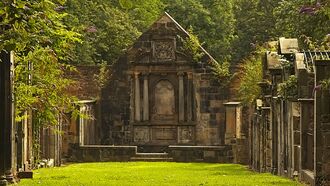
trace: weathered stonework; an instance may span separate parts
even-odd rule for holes
[[[279,53],[273,52],[266,52],[263,64],[263,81],[259,83],[262,90],[260,98],[261,105],[257,106],[254,116],[254,120],[250,129],[251,167],[255,170],[262,172],[270,172],[291,178],[297,177],[302,181],[306,182],[312,185],[329,185],[329,150],[328,146],[329,142],[329,115],[330,111],[329,94],[329,87],[321,87],[320,82],[329,78],[330,59],[324,56],[329,56],[329,52],[310,52],[298,53],[297,39],[289,39],[281,38],[279,41]],[[290,75],[294,75],[297,79],[296,85],[297,91],[292,96],[280,95],[277,90],[279,83],[287,83]],[[286,59],[292,64],[292,68],[281,66],[278,55],[282,55]],[[289,90],[284,90],[294,92],[292,88]]]
[[[104,144],[125,145],[135,145],[139,146],[148,145],[160,146],[177,145],[224,145],[224,111],[223,100],[227,97],[227,93],[212,79],[213,75],[209,66],[209,62],[214,59],[205,52],[204,56],[200,62],[193,61],[191,56],[184,53],[182,42],[180,38],[188,38],[189,34],[166,13],[144,33],[140,37],[134,44],[118,61],[114,66],[112,76],[107,87],[102,90],[101,105],[101,112]]]
[[[82,75],[74,75],[79,82],[83,79],[85,80],[77,90],[70,90],[76,93],[88,88],[88,92],[81,93],[81,98],[90,100],[94,97],[97,101],[92,105],[85,105],[84,108],[94,106],[96,120],[93,125],[98,127],[85,129],[82,124],[74,124],[78,127],[73,127],[71,133],[77,134],[78,138],[69,137],[76,140],[66,140],[66,154],[73,160],[81,158],[88,159],[97,147],[85,148],[85,146],[94,144],[81,143],[80,139],[87,140],[88,136],[92,137],[93,132],[97,136],[95,140],[89,140],[105,146],[136,146],[138,152],[167,152],[172,155],[172,149],[168,146],[190,146],[189,153],[203,154],[205,149],[205,160],[213,156],[213,161],[232,162],[232,150],[228,153],[219,151],[226,150],[230,147],[225,147],[225,109],[223,104],[228,98],[228,90],[216,81],[210,65],[216,61],[200,46],[200,50],[204,53],[200,61],[194,61],[192,56],[184,51],[182,39],[189,39],[189,34],[169,15],[165,13],[144,33],[138,39],[111,68],[111,75],[106,85],[100,90],[92,76],[98,73],[98,68],[93,68],[89,71],[83,67],[78,67]],[[193,146],[219,146],[215,152],[202,148],[196,151]],[[91,131],[81,138],[82,130]],[[187,151],[187,148],[181,149],[176,147],[176,151]],[[197,157],[191,157],[190,161],[195,161]],[[82,156],[75,153],[86,153]],[[120,148],[124,152],[127,148]]]

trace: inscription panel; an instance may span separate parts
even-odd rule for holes
[[[152,140],[176,140],[177,133],[176,128],[153,128],[152,131]]]
[[[152,118],[155,120],[174,120],[175,108],[175,99],[174,88],[172,84],[169,81],[165,80],[160,80],[156,85],[154,89],[154,95],[155,93],[154,100],[153,114]]]

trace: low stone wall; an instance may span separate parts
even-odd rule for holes
[[[229,163],[234,163],[233,151],[231,146],[168,146],[167,150],[169,155],[169,157],[173,158],[173,161],[180,162],[206,162]],[[117,146],[95,145],[85,145],[83,146],[77,146],[73,148],[70,156],[68,160],[72,162],[94,162],[117,161],[131,161],[132,157],[136,156],[137,152],[137,146]]]
[[[170,155],[173,159],[173,161],[180,162],[208,162],[229,163],[233,163],[233,154],[231,146],[169,146],[169,149]]]
[[[130,158],[134,156],[137,152],[137,147],[135,146],[116,146],[96,145],[83,145],[85,146],[81,146],[74,148],[70,158],[69,157],[69,161],[78,162],[96,162],[115,161],[130,161]]]

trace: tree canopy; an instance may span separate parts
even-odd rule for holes
[[[220,64],[233,64],[249,61],[255,58],[250,57],[259,45],[282,36],[299,38],[301,48],[312,49],[322,45],[324,49],[329,49],[330,31],[330,3],[326,0],[285,0],[279,1],[263,0],[116,0],[4,0],[0,2],[0,50],[13,50],[16,54],[16,78],[15,89],[17,97],[18,114],[28,107],[43,112],[42,117],[54,121],[55,116],[65,107],[69,107],[72,98],[63,93],[65,88],[71,82],[63,77],[63,71],[73,64],[113,64],[143,31],[144,31],[165,11],[169,12],[185,29],[192,28],[201,41],[201,45],[213,55]],[[226,69],[230,65],[221,65]]]

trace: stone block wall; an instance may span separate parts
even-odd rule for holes
[[[197,72],[203,72],[194,74],[194,80],[196,99],[197,120],[196,129],[196,145],[220,145],[224,144],[225,128],[225,106],[223,105],[226,101],[228,97],[228,93],[226,88],[222,87],[220,83],[215,80],[214,74],[209,70],[202,65],[194,71]]]
[[[76,162],[97,162],[118,161],[130,161],[131,157],[135,156],[135,155],[137,151],[137,147],[135,146],[117,146],[95,145],[87,145],[85,146],[72,146],[72,150],[71,152],[69,161]]]
[[[130,99],[131,91],[130,86],[132,82],[127,72],[129,66],[125,57],[121,57],[112,67],[113,71],[107,85],[102,89],[102,95],[100,100],[101,106],[102,135],[102,144],[117,145],[130,144],[131,140],[131,131],[129,123],[130,117]]]
[[[233,163],[233,152],[231,148],[231,146],[169,146],[170,155],[173,159],[174,161],[179,162],[208,162],[227,163]]]

